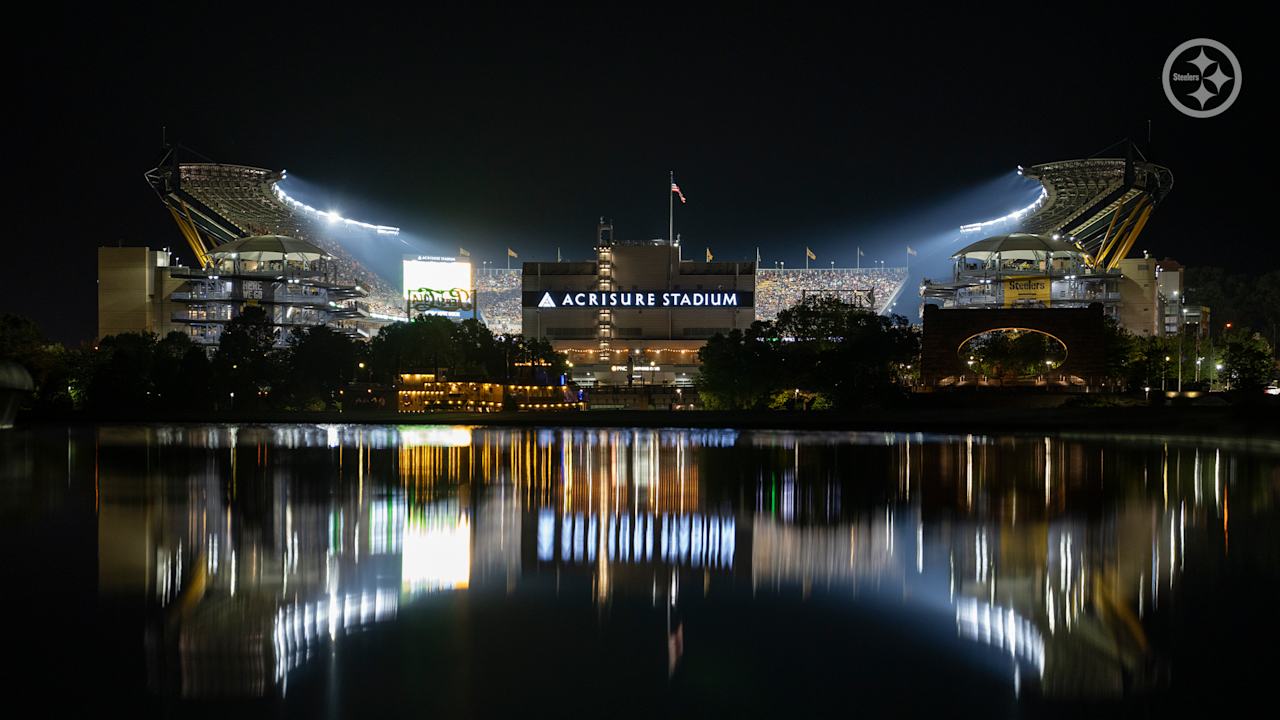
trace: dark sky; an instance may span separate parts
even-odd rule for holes
[[[860,241],[870,257],[896,257],[933,224],[952,225],[936,211],[962,197],[976,205],[960,221],[979,221],[1010,208],[972,193],[1024,165],[1090,155],[1128,134],[1142,141],[1149,158],[1172,169],[1176,188],[1150,222],[1140,245],[1188,263],[1261,269],[1249,250],[1260,240],[1259,213],[1273,193],[1259,182],[1263,124],[1271,125],[1270,47],[1255,27],[1262,19],[1217,5],[1136,7],[1122,2],[1092,10],[1058,2],[985,15],[969,6],[943,15],[923,3],[899,3],[900,14],[823,14],[792,2],[771,10],[710,12],[672,3],[647,5],[628,14],[548,5],[526,10],[459,13],[433,3],[414,11],[370,11],[357,2],[337,8],[177,4],[127,13],[67,11],[6,30],[12,88],[9,191],[10,247],[18,252],[0,291],[0,310],[32,316],[57,340],[90,339],[96,326],[95,246],[118,243],[181,247],[182,238],[141,176],[159,157],[162,132],[217,161],[288,170],[349,217],[399,226],[445,253],[466,245],[477,259],[501,260],[509,244],[525,259],[586,256],[598,215],[613,217],[619,238],[654,238],[666,234],[666,174],[672,168],[689,201],[676,218],[687,247],[711,247],[719,260],[763,255],[801,264],[806,244],[825,262],[852,265],[852,245]],[[1177,44],[1198,36],[1227,43],[1250,76],[1233,108],[1215,119],[1192,119],[1173,110],[1159,83],[1164,59]]]

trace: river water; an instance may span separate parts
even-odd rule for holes
[[[46,709],[128,710],[143,716],[345,717],[538,715],[675,716],[858,714],[905,715],[1180,714],[1267,692],[1275,666],[1276,591],[1280,584],[1280,444],[1231,438],[1069,437],[659,429],[556,429],[341,425],[40,426],[0,433],[0,556],[11,652],[6,684],[39,698]]]

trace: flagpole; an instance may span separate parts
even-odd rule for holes
[[[669,171],[669,177],[670,181],[668,189],[669,207],[669,230],[668,239],[669,245],[674,243],[673,221],[674,175],[673,171]]]
[[[857,246],[856,261],[856,269],[860,269],[860,259],[862,255],[862,250],[861,252],[860,246]]]

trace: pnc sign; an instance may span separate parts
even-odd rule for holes
[[[540,309],[583,308],[587,309],[596,308],[631,309],[722,308],[726,309],[749,308],[753,306],[753,293],[737,291],[559,291],[523,292],[523,307]]]

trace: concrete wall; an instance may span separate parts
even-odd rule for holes
[[[1087,308],[1057,309],[943,309],[928,304],[924,308],[922,356],[921,361],[922,381],[927,385],[933,385],[947,376],[960,376],[968,373],[968,367],[958,354],[959,347],[974,335],[996,329],[1022,328],[1041,331],[1057,338],[1067,347],[1067,358],[1053,373],[1079,376],[1091,384],[1101,380],[1105,372],[1103,306],[1096,302]]]
[[[154,286],[153,251],[146,247],[98,247],[98,329],[97,338],[127,332],[153,332],[157,331],[152,304]]]

